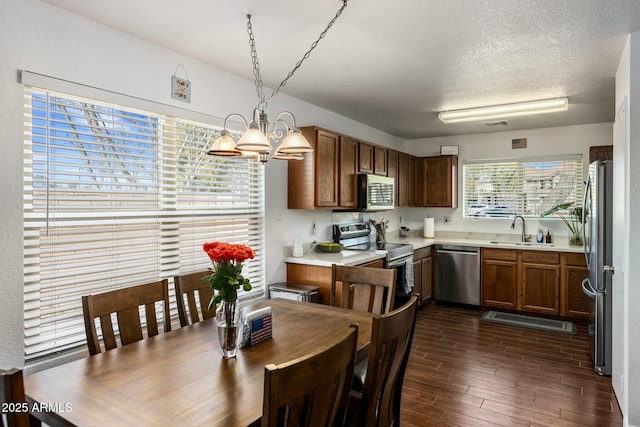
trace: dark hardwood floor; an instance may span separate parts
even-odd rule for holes
[[[506,326],[480,321],[482,312],[449,307],[431,303],[419,310],[412,348],[404,381],[401,410],[401,426],[611,426],[622,425],[622,417],[608,377],[601,377],[595,373],[589,356],[586,326],[580,325],[576,336]]]

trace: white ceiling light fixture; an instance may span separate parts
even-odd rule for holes
[[[273,148],[270,141],[276,142],[282,140],[280,145],[272,157],[276,159],[291,160],[303,160],[303,154],[313,151],[309,143],[297,127],[294,115],[288,111],[284,111],[278,114],[272,128],[267,119],[266,110],[270,101],[288,81],[316,47],[319,42],[333,25],[347,6],[347,0],[343,0],[342,5],[333,18],[307,51],[276,89],[272,93],[267,99],[264,94],[263,85],[255,44],[251,21],[251,15],[247,15],[247,31],[249,35],[249,42],[255,80],[256,91],[258,96],[258,106],[254,110],[251,122],[247,121],[241,114],[233,113],[225,118],[223,131],[206,153],[210,155],[229,156],[257,156],[262,163],[267,162]],[[246,129],[238,142],[231,144],[233,141],[227,128],[227,120],[234,116],[239,117],[244,123]],[[291,119],[292,125],[287,122],[286,118]]]
[[[500,105],[448,111],[439,113],[439,119],[446,124],[473,121],[481,121],[521,116],[568,111],[568,101],[567,97],[558,98]]]

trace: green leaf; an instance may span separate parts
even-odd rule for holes
[[[545,217],[549,215],[553,214],[560,210],[564,210],[568,208],[572,205],[573,205],[573,201],[568,203],[564,203],[556,205],[546,210],[540,214],[540,217]]]

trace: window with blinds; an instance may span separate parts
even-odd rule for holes
[[[463,217],[502,218],[518,215],[525,217],[538,217],[547,209],[562,203],[572,203],[571,207],[581,206],[583,194],[583,168],[581,155],[571,155],[567,156],[555,156],[505,160],[466,161],[463,165]]]
[[[87,99],[25,87],[24,244],[25,348],[27,361],[86,344],[80,297],[84,295],[168,278],[173,293],[173,276],[210,268],[212,264],[202,249],[202,242],[217,240],[248,245],[256,251],[256,257],[246,262],[242,273],[252,282],[253,290],[240,296],[245,298],[264,295],[264,171],[257,160],[208,156],[205,151],[220,130],[209,125]]]

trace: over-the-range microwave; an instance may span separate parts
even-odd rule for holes
[[[358,211],[377,211],[390,210],[394,209],[394,190],[395,182],[395,178],[370,174],[358,174],[357,180],[358,186]]]

